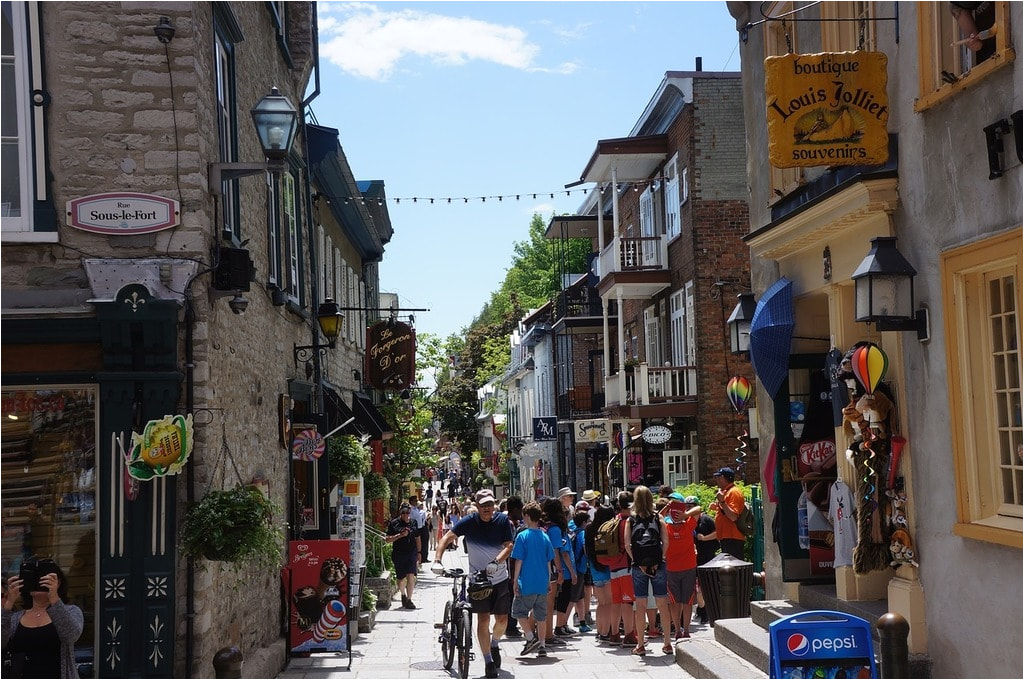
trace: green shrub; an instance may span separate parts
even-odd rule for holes
[[[382,474],[370,471],[366,473],[364,477],[364,496],[367,501],[378,500],[388,501],[391,497],[391,490],[387,480]]]
[[[186,511],[180,534],[180,551],[185,556],[232,563],[236,570],[244,566],[274,567],[281,564],[284,545],[284,533],[281,524],[274,521],[275,513],[280,515],[283,511],[265,496],[261,490],[253,486],[241,485],[229,490],[208,492],[200,501],[192,503]]]
[[[371,470],[371,451],[369,447],[361,443],[359,438],[349,435],[336,435],[327,439],[327,449],[330,483],[335,484],[340,484],[347,479],[358,479]]]

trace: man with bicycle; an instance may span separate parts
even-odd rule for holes
[[[477,615],[477,640],[485,661],[485,678],[497,678],[502,663],[498,644],[506,629],[511,608],[511,595],[506,583],[509,578],[507,560],[512,550],[514,536],[511,522],[505,513],[497,513],[495,500],[492,491],[484,489],[478,492],[475,497],[476,513],[469,514],[454,525],[442,538],[436,548],[434,564],[439,566],[443,555],[448,546],[461,536],[467,546],[470,573],[485,572],[493,587],[490,597],[472,601],[472,611]],[[494,620],[493,631],[491,627],[492,616]]]

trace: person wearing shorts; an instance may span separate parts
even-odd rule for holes
[[[672,622],[676,629],[675,640],[690,638],[690,625],[692,617],[692,606],[696,589],[697,561],[694,535],[702,509],[696,496],[691,496],[684,498],[678,493],[671,493],[671,500],[682,504],[685,510],[681,512],[670,510],[666,513],[666,533],[668,540],[665,554],[666,560],[667,582],[670,597],[669,608]]]
[[[615,517],[615,510],[609,506],[598,506],[594,511],[593,519],[587,526],[584,533],[586,550],[590,568],[588,572],[593,582],[593,590],[597,600],[597,605],[595,615],[595,628],[599,642],[611,642],[611,626],[610,617],[611,603],[610,572],[607,566],[597,561],[595,557],[595,536],[601,524]],[[613,632],[618,635],[617,629]]]
[[[492,491],[485,489],[478,492],[475,497],[476,512],[468,514],[456,523],[442,538],[435,551],[435,564],[439,566],[445,550],[461,536],[467,549],[470,573],[486,572],[492,587],[490,596],[479,600],[471,600],[472,610],[477,616],[477,640],[484,659],[486,678],[497,678],[501,663],[500,649],[498,644],[505,631],[511,606],[511,596],[505,582],[509,577],[507,562],[512,550],[514,536],[511,522],[506,514],[496,512],[496,502]],[[492,617],[494,622],[493,631],[491,627]]]
[[[407,503],[403,503],[400,508],[398,517],[393,518],[389,523],[386,530],[386,542],[392,546],[392,558],[395,568],[396,579],[400,591],[403,609],[416,609],[412,599],[412,595],[415,588],[420,555],[420,541],[418,529],[413,525],[411,518],[411,506]]]
[[[667,572],[664,559],[664,550],[667,542],[665,524],[656,512],[654,498],[649,488],[642,485],[634,489],[634,500],[630,519],[625,523],[627,540],[624,545],[632,563],[635,555],[641,550],[642,543],[633,543],[634,525],[655,524],[659,527],[661,547],[661,558],[658,564],[649,566],[632,565],[632,584],[636,602],[635,625],[638,641],[632,651],[634,655],[642,656],[646,654],[645,640],[641,637],[646,617],[646,600],[650,591],[653,595],[663,622],[669,621],[667,593]],[[673,653],[668,627],[663,625],[663,643],[662,652],[666,654]]]
[[[618,514],[620,518],[619,531],[620,552],[617,558],[607,566],[609,571],[611,604],[610,619],[611,630],[609,643],[633,646],[637,644],[637,635],[634,624],[633,607],[635,599],[629,556],[624,546],[629,543],[629,536],[626,532],[630,511],[633,501],[633,494],[628,491],[620,491],[617,498]],[[620,639],[618,628],[621,619],[625,635]]]
[[[539,656],[547,656],[545,641],[547,630],[547,599],[549,587],[549,574],[555,566],[555,551],[545,531],[539,527],[542,514],[539,503],[532,501],[523,508],[523,519],[526,528],[516,535],[511,555],[514,561],[512,616],[518,620],[526,638],[521,656],[526,656],[535,650]],[[531,616],[537,627],[536,633],[531,629]]]

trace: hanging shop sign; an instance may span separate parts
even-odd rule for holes
[[[765,60],[767,115],[770,163],[776,167],[867,165],[884,164],[888,159],[888,136],[887,57],[884,53],[857,51],[839,53],[797,54],[769,57]]]
[[[192,451],[194,441],[192,414],[185,415],[168,415],[158,420],[148,421],[141,434],[132,431],[130,449],[125,456],[128,474],[135,479],[145,481],[155,478],[180,473]]]
[[[112,235],[134,235],[151,233],[177,226],[180,222],[180,209],[178,201],[156,195],[131,192],[114,192],[96,194],[69,200],[66,204],[67,225],[84,231]]]
[[[294,435],[291,448],[293,460],[310,461],[318,459],[323,455],[326,446],[324,437],[319,433],[315,427],[304,426]]]
[[[609,423],[607,419],[597,419],[595,420],[586,420],[576,421],[576,429],[575,438],[577,442],[598,442],[607,441],[609,437]]]
[[[557,434],[557,418],[553,416],[551,417],[533,417],[533,441],[555,441]]]
[[[366,332],[365,374],[368,384],[376,389],[391,390],[402,390],[412,385],[415,371],[415,333],[411,326],[400,322],[389,320],[379,322],[369,327]]]
[[[647,444],[663,444],[667,442],[671,439],[672,435],[671,429],[662,425],[652,425],[643,430],[642,437]]]

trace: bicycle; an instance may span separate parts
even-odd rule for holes
[[[448,569],[441,567],[439,573],[442,577],[453,579],[451,600],[445,603],[442,623],[436,623],[434,627],[440,629],[438,640],[441,646],[444,670],[450,670],[458,650],[458,675],[464,679],[469,677],[470,662],[474,657],[473,644],[472,612],[467,593],[468,572],[460,568]]]

